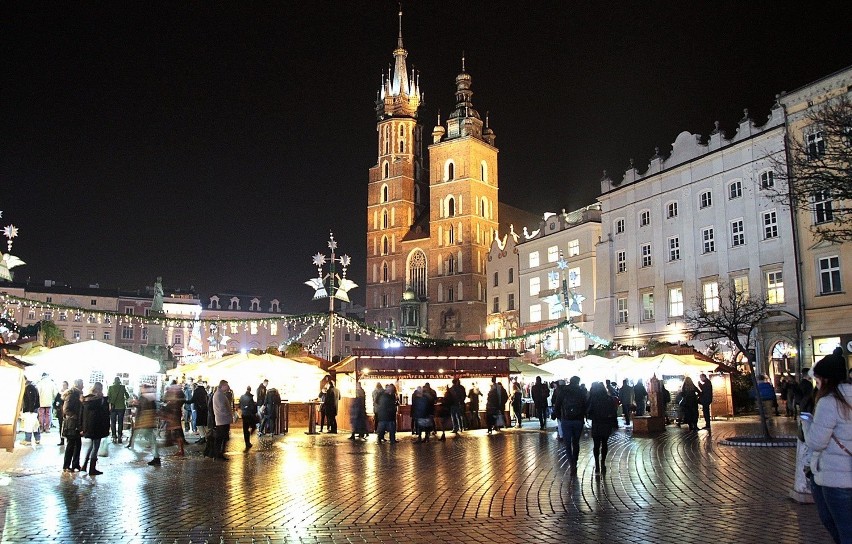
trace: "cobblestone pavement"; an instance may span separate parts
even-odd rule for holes
[[[226,463],[203,458],[200,446],[189,446],[185,458],[170,457],[172,449],[165,449],[162,467],[147,467],[150,454],[140,441],[136,451],[110,444],[110,456],[99,460],[100,477],[61,473],[61,451],[55,433],[46,434],[37,448],[17,446],[14,453],[0,452],[0,542],[233,543],[299,542],[338,543],[573,542],[715,542],[829,542],[813,505],[799,505],[786,498],[794,479],[795,448],[745,448],[718,445],[719,439],[758,432],[754,418],[741,418],[734,422],[714,422],[713,435],[672,427],[654,437],[635,436],[623,429],[612,436],[606,476],[594,477],[590,439],[583,437],[579,473],[572,477],[562,446],[551,433],[537,431],[537,421],[487,437],[484,431],[470,431],[442,442],[419,444],[401,432],[397,444],[349,441],[346,434],[307,436],[297,428],[285,436],[261,438],[251,450],[243,452],[242,433],[234,427]],[[794,433],[791,423],[778,420],[772,424],[777,435]]]

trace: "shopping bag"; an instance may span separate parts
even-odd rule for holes
[[[105,439],[102,439],[99,447],[98,454],[99,457],[108,457],[109,455],[109,451],[108,446],[109,442]]]

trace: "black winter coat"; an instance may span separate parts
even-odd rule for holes
[[[192,400],[191,401],[195,408],[196,412],[196,421],[198,425],[206,426],[208,417],[207,398],[206,389],[201,386],[196,386],[193,392]]]
[[[28,383],[25,388],[22,407],[22,411],[26,413],[28,412],[35,413],[37,412],[40,405],[39,394],[37,389],[34,384]]]
[[[102,396],[98,397],[92,395],[88,395],[83,398],[82,435],[87,438],[103,438],[109,435],[110,430],[109,409],[109,404],[107,398]]]
[[[379,395],[378,405],[375,409],[376,417],[377,421],[395,421],[396,419],[397,408],[396,404],[397,400],[396,397],[385,392]]]

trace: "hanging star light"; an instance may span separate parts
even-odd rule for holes
[[[345,254],[336,258],[335,251],[338,245],[331,232],[328,247],[331,251],[330,258],[321,253],[315,254],[312,259],[313,264],[317,267],[317,276],[304,283],[315,290],[314,300],[330,297],[346,302],[350,302],[348,291],[357,287],[356,283],[346,277],[348,268],[351,263],[351,257]],[[329,273],[323,274],[323,266],[329,263]],[[336,271],[335,266],[338,262],[341,267],[339,275]]]
[[[25,264],[25,262],[10,253],[4,253],[0,250],[0,278],[8,281],[12,281],[12,277],[11,268]],[[7,251],[10,252],[13,245],[14,238],[18,236],[18,228],[11,224],[3,228],[3,233],[7,238]],[[0,212],[0,216],[2,216],[2,212]]]

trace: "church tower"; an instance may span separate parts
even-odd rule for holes
[[[429,198],[431,243],[428,255],[430,281],[429,285],[428,330],[431,337],[462,339],[481,339],[487,313],[485,264],[494,235],[498,228],[498,176],[495,134],[488,126],[487,116],[484,124],[472,102],[471,77],[466,71],[462,58],[462,71],[456,78],[456,105],[446,121],[446,128],[439,123],[433,130],[433,142],[429,147]]]
[[[393,52],[394,64],[382,78],[382,84],[376,99],[377,131],[377,162],[369,171],[367,218],[367,252],[366,319],[368,324],[391,330],[400,330],[400,305],[406,286],[406,254],[401,243],[418,222],[427,221],[425,203],[427,189],[423,181],[422,128],[417,119],[422,100],[417,74],[408,72],[406,60],[408,54],[403,44],[402,31],[402,14],[400,10],[397,48]],[[425,227],[428,237],[428,223]]]

